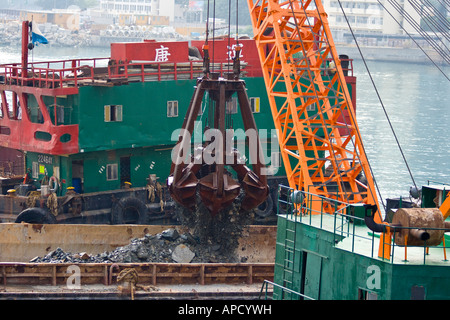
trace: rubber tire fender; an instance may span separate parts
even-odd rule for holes
[[[129,210],[133,210],[137,213],[137,217],[136,221],[130,224],[146,224],[147,220],[147,208],[145,204],[139,199],[135,197],[126,197],[121,199],[112,206],[111,213],[111,224],[125,224],[124,217],[124,213]]]
[[[267,217],[273,213],[273,202],[272,195],[270,192],[269,194],[264,202],[255,208],[255,213],[260,217]],[[263,209],[260,209],[260,207],[263,207]]]
[[[33,207],[24,210],[18,215],[15,221],[15,223],[19,223],[23,222],[27,223],[44,224],[56,224],[57,222],[56,218],[54,215],[44,208]]]
[[[49,178],[49,182],[48,183],[51,190],[56,193],[57,192],[59,187],[59,182],[57,177],[53,176]],[[53,183],[54,184],[54,188],[51,188],[51,184]]]

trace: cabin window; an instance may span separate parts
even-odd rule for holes
[[[34,179],[38,179],[39,177],[39,166],[38,162],[32,162],[32,178]]]
[[[167,117],[178,117],[178,101],[167,101]]]
[[[118,164],[108,164],[106,170],[107,177],[107,181],[118,180]]]
[[[56,110],[57,124],[63,124],[65,123],[64,118],[64,106],[56,106]]]
[[[249,99],[250,101],[250,106],[252,113],[259,113],[260,111],[260,98],[258,97],[253,97]]]
[[[64,124],[67,122],[71,122],[69,121],[64,121],[66,120],[64,119],[70,115],[70,112],[65,113],[65,107],[60,105],[53,104],[49,106],[49,110],[50,116],[52,120],[52,124],[53,123],[57,125],[60,124]],[[56,116],[56,124],[54,119]]]
[[[121,122],[122,120],[122,105],[105,105],[104,108],[104,121],[107,122]]]
[[[226,103],[226,113],[229,114],[236,114],[237,112],[237,97],[233,96],[235,97],[230,98],[232,99]]]

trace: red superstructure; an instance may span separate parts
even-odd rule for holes
[[[0,145],[9,148],[53,154],[68,154],[78,152],[78,125],[57,125],[52,123],[48,110],[43,101],[44,96],[56,97],[77,94],[79,89],[75,86],[70,87],[57,84],[56,80],[69,70],[60,70],[59,75],[54,69],[29,67],[28,60],[28,21],[24,21],[23,25],[22,54],[22,65],[11,64],[0,66],[0,73],[2,81],[0,85],[1,104],[0,135]],[[27,107],[30,96],[34,97],[42,114],[43,122],[39,123],[32,122],[29,116]],[[7,91],[11,94],[9,103],[7,97]],[[74,68],[69,71],[73,72]]]
[[[0,65],[0,146],[25,151],[36,152],[53,155],[67,155],[79,152],[79,130],[78,123],[59,122],[56,109],[58,99],[78,95],[80,86],[107,86],[122,85],[132,81],[154,81],[195,79],[203,75],[201,53],[205,41],[158,42],[151,40],[135,43],[111,43],[111,58],[76,59],[28,63],[29,29],[29,21],[24,21],[22,26],[23,30],[22,51],[22,63]],[[210,40],[211,71],[223,75],[232,71],[232,61],[236,39]],[[254,39],[240,39],[241,53],[241,69],[243,77],[263,77]],[[198,50],[198,60],[193,59],[189,54],[190,49]],[[38,110],[39,116],[30,116],[30,107]],[[347,82],[351,84],[355,80],[350,73]],[[356,95],[353,91],[353,100]]]

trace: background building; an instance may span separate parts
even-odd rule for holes
[[[384,45],[388,38],[403,39],[407,39],[411,35],[418,35],[421,30],[417,30],[419,25],[425,31],[429,31],[427,27],[427,19],[432,20],[438,16],[448,16],[448,11],[440,7],[438,2],[431,0],[417,0],[413,1],[409,0],[397,0],[393,1],[385,0],[381,1],[382,5],[376,0],[341,0],[342,7],[354,33],[359,37],[365,37],[363,45]],[[336,42],[342,42],[346,43],[351,42],[352,38],[345,17],[337,0],[323,0],[324,6],[328,14],[329,22]],[[437,30],[436,34],[439,34],[439,30]],[[395,7],[391,4],[394,3]]]
[[[358,34],[383,34],[384,12],[377,0],[342,0],[341,3],[348,20],[354,32]],[[336,42],[344,42],[347,40],[349,31],[348,25],[338,1],[334,0],[324,0],[324,6],[328,13],[329,22]]]
[[[155,24],[151,18],[152,17],[168,17],[164,19],[160,18],[166,23],[166,19],[169,23],[174,21],[174,15],[175,7],[174,0],[100,0],[100,10],[104,13],[111,17],[115,17],[119,20],[115,21],[120,24],[135,24],[139,25],[148,24]]]
[[[48,24],[46,23],[54,24],[62,28],[69,30],[79,30],[80,26],[80,15],[79,10],[65,9],[55,9],[51,11],[20,11],[20,21],[33,21],[39,24]]]

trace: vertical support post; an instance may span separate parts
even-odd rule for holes
[[[12,119],[17,120],[18,110],[18,97],[16,92],[13,92],[12,95],[12,108],[13,112]]]
[[[7,282],[6,267],[4,264],[2,267],[2,269],[3,285],[6,286]]]
[[[58,126],[58,122],[57,109],[57,98],[58,97],[54,96],[54,122],[55,126]]]
[[[56,265],[53,265],[52,268],[52,285],[55,286],[57,285],[56,272]]]
[[[249,284],[249,285],[253,284],[253,266],[250,264],[248,268],[248,273],[247,284]]]
[[[23,21],[22,24],[22,80],[28,77],[27,68],[28,70],[28,53],[29,33],[29,21]]]
[[[407,259],[407,246],[408,234],[405,235],[405,241],[404,239],[405,243],[405,249],[404,247],[405,253],[404,253],[405,255],[404,260],[405,262],[409,261]]]
[[[157,273],[157,268],[156,264],[153,264],[152,267],[152,285],[156,286],[156,281],[157,283],[156,279]]]
[[[446,253],[445,238],[445,234],[443,237],[443,245],[444,257],[444,261],[447,261]]]
[[[113,272],[114,268],[118,269],[120,272],[120,268],[117,263],[116,265],[115,263],[111,265],[109,269],[109,280],[108,284],[111,285],[112,283]]]
[[[103,282],[105,286],[109,285],[108,278],[108,266],[106,263],[104,266],[104,273]]]
[[[205,284],[205,264],[201,264],[200,269],[200,284],[203,285]]]
[[[390,258],[391,244],[391,234],[390,230],[386,227],[387,231],[380,234],[380,240],[378,256],[378,257],[384,259],[389,260]]]

